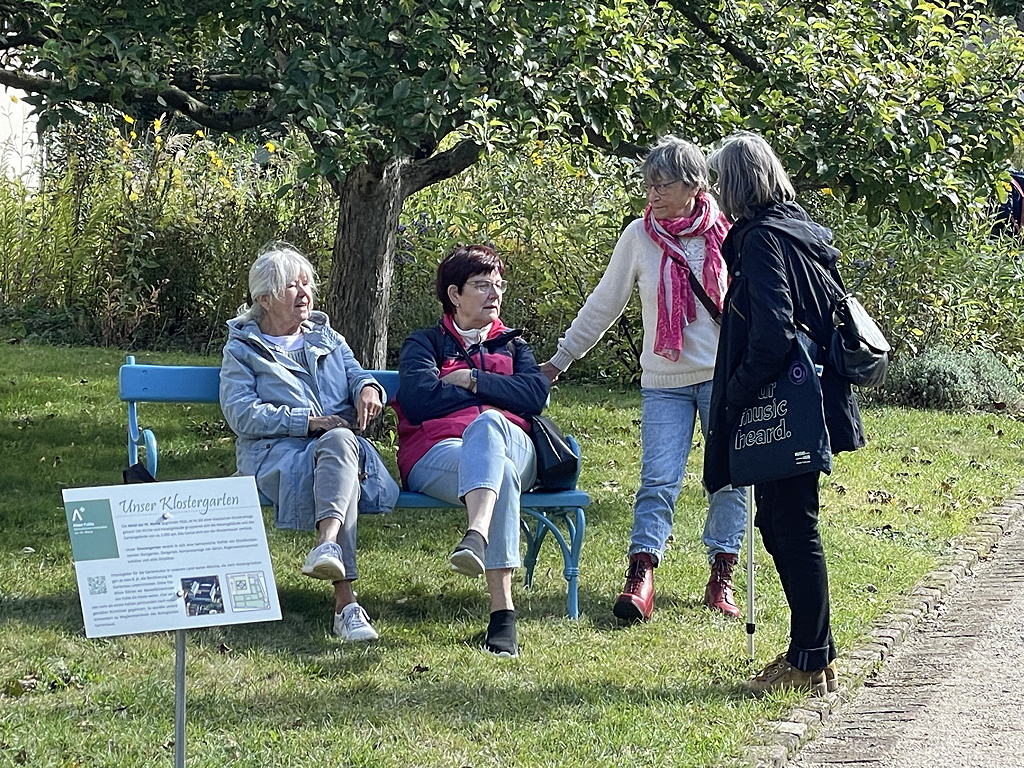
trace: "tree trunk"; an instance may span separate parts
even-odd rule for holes
[[[401,178],[402,160],[397,158],[380,168],[364,164],[350,170],[345,179],[333,186],[338,197],[339,216],[325,305],[334,327],[344,335],[359,362],[366,368],[381,370],[386,364],[389,312],[397,225],[403,201]]]
[[[338,197],[339,217],[332,258],[331,272],[323,303],[334,327],[342,333],[361,364],[367,369],[383,369],[386,364],[390,303],[397,226],[403,203],[411,195],[432,184],[455,176],[479,160],[483,148],[466,139],[450,149],[424,159],[414,161],[407,157],[397,157],[382,165],[364,163],[350,170],[344,180],[332,181],[332,187]]]

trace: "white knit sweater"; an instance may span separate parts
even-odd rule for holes
[[[712,379],[718,343],[719,327],[710,317],[700,301],[696,300],[697,319],[683,329],[684,343],[678,360],[674,362],[654,353],[653,348],[656,335],[659,277],[662,260],[662,250],[645,232],[643,219],[637,219],[628,225],[617,243],[605,273],[558,344],[558,349],[549,361],[562,372],[590,351],[622,313],[632,293],[634,284],[638,286],[641,301],[644,332],[641,359],[642,372],[641,386],[651,388],[674,388],[688,386]],[[681,239],[690,268],[697,277],[701,276],[705,249],[703,237]],[[723,281],[720,293],[725,294],[726,287]]]

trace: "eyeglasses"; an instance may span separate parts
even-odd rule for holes
[[[467,281],[466,285],[472,288],[482,294],[489,294],[492,290],[499,294],[503,294],[507,289],[509,284],[505,279],[495,281],[477,280],[471,281]]]
[[[669,182],[653,184],[644,182],[644,186],[648,195],[652,190],[660,196],[665,194],[669,188],[676,184],[681,183],[682,179],[677,179]]]

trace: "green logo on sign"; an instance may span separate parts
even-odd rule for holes
[[[73,502],[64,502],[70,535],[74,560],[79,561],[108,559],[118,559],[119,555],[111,508],[107,499]]]

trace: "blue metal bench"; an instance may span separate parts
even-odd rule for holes
[[[146,467],[153,477],[157,476],[158,454],[156,437],[151,429],[141,429],[138,418],[138,404],[144,402],[181,403],[219,403],[219,367],[136,364],[133,356],[128,356],[119,373],[119,396],[128,406],[128,460],[130,465],[139,461],[139,449],[143,448]],[[544,539],[550,534],[561,550],[564,565],[563,574],[568,584],[567,613],[572,618],[578,618],[578,588],[579,564],[585,529],[585,509],[591,501],[587,493],[576,489],[573,482],[574,489],[560,492],[528,492],[521,496],[521,523],[526,545],[524,560],[526,587],[532,586],[537,558]],[[395,509],[428,508],[457,508],[451,504],[420,493],[401,492]],[[386,391],[389,403],[395,400],[399,381],[397,371],[370,371]],[[574,447],[578,448],[575,439],[568,437]],[[566,529],[564,534],[558,523]]]

